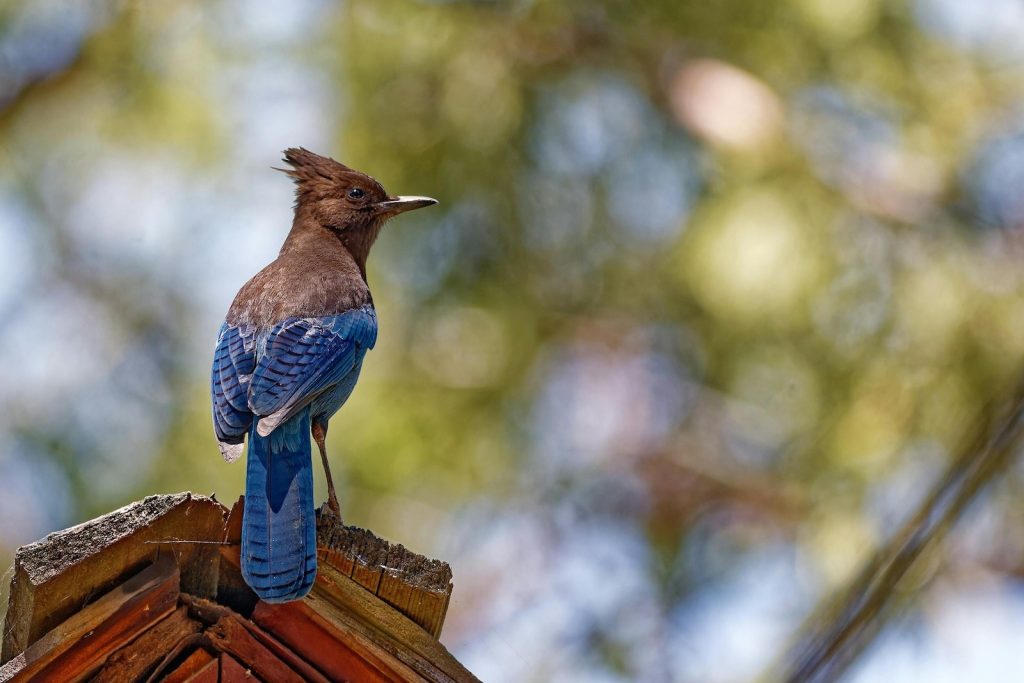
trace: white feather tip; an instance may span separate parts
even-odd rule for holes
[[[233,462],[240,458],[244,449],[244,443],[230,444],[219,442],[218,444],[223,457],[228,463]]]

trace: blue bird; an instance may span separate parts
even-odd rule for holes
[[[375,345],[378,323],[366,278],[366,258],[385,221],[399,213],[436,204],[427,197],[390,197],[377,181],[334,160],[298,147],[284,151],[289,169],[281,169],[295,181],[297,195],[293,225],[277,258],[244,285],[235,297],[219,333],[213,361],[211,389],[215,432],[223,457],[231,463],[242,455],[244,438],[249,437],[241,554],[242,577],[260,598],[270,603],[301,599],[311,589],[316,573],[316,532],[313,495],[311,439],[317,442],[327,479],[329,507],[341,519],[325,446],[328,422],[349,397],[356,384],[365,353]]]

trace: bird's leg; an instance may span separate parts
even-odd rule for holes
[[[327,423],[313,419],[311,429],[312,435],[318,446],[322,460],[327,482],[328,492],[328,505],[340,522],[341,518],[340,506],[336,494],[332,476],[326,451],[325,441],[327,430]]]

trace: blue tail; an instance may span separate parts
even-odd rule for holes
[[[282,602],[299,599],[309,592],[316,574],[316,528],[314,510],[309,407],[307,407],[265,437],[258,436],[255,420],[250,428],[241,553],[241,567],[244,580],[266,602]]]

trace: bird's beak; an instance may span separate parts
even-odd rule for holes
[[[377,210],[382,214],[390,217],[408,211],[434,205],[438,203],[435,199],[427,197],[415,196],[397,196],[378,203],[376,205]]]

